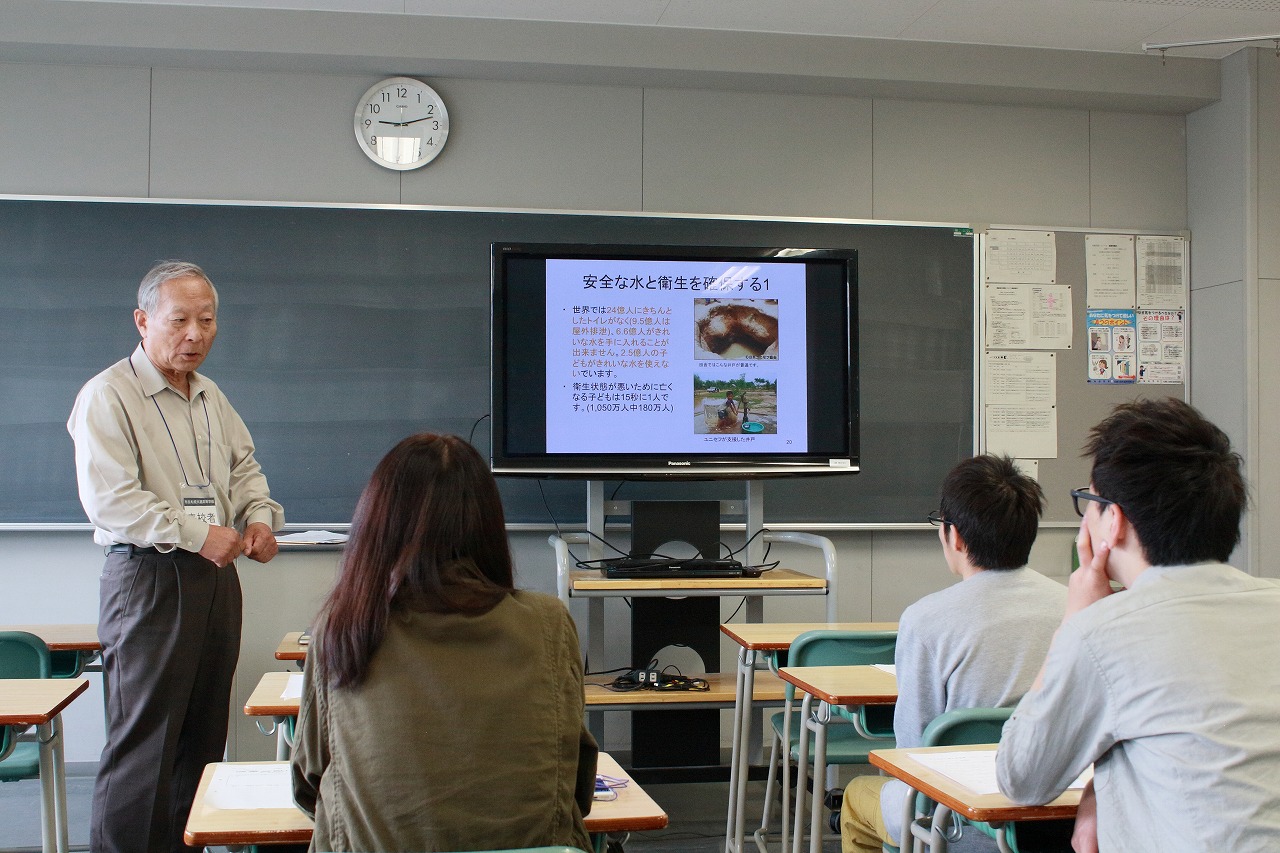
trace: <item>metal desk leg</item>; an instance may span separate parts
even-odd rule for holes
[[[795,794],[791,853],[800,853],[805,835],[804,828],[804,806],[807,787],[803,778],[798,778],[795,787]],[[810,713],[813,697],[806,693],[803,698],[800,719],[800,729],[798,733],[797,758],[797,773],[804,773],[808,763],[808,736],[810,729]],[[813,793],[817,797],[817,790]]]
[[[754,688],[755,652],[743,647],[739,649],[731,749],[731,766],[729,792],[729,810],[726,834],[725,853],[742,853],[743,849],[747,785],[749,778],[749,759],[751,732],[751,710]]]
[[[824,789],[826,781],[826,766],[825,757],[828,727],[831,714],[830,706],[825,702],[820,702],[814,722],[814,752],[812,776],[814,789],[811,796],[810,819],[810,853],[821,853],[823,830],[821,815],[824,804]]]
[[[48,722],[37,726],[37,733],[42,794],[42,850],[46,853],[65,853],[69,850],[67,811],[67,802],[61,719],[60,715]]]

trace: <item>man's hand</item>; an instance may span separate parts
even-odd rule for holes
[[[210,525],[205,543],[198,553],[219,567],[223,567],[233,562],[241,552],[242,546],[242,541],[239,533],[233,528],[216,525]]]
[[[244,534],[242,551],[244,555],[260,563],[265,563],[271,560],[278,552],[278,545],[273,533],[267,524],[256,522],[248,525]]]
[[[1112,594],[1110,579],[1107,570],[1110,548],[1106,542],[1093,543],[1086,520],[1082,520],[1080,531],[1076,543],[1080,566],[1070,577],[1068,583],[1068,597],[1066,611],[1068,617],[1106,596]]]
[[[1093,782],[1091,778],[1083,791],[1077,812],[1071,842],[1073,850],[1077,853],[1098,853],[1097,828],[1097,805]]]

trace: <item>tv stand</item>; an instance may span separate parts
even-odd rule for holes
[[[588,486],[588,531],[551,535],[548,540],[556,554],[557,592],[567,606],[572,599],[585,598],[588,602],[588,621],[583,642],[591,668],[605,667],[606,651],[604,599],[615,596],[636,599],[633,611],[633,654],[643,655],[674,642],[690,646],[701,655],[709,673],[719,672],[719,597],[742,596],[746,599],[746,622],[763,622],[763,597],[773,595],[826,595],[826,621],[835,622],[836,562],[834,545],[827,538],[806,533],[765,531],[763,527],[763,483],[749,482],[746,489],[746,536],[750,541],[743,564],[760,565],[768,543],[784,543],[812,547],[822,551],[825,571],[822,577],[779,567],[756,578],[691,578],[607,579],[597,570],[577,568],[568,546],[586,544],[588,560],[602,559],[605,511],[603,481],[589,481]],[[707,556],[706,549],[719,547],[719,517],[716,513],[711,546],[707,546],[707,533],[682,535],[634,530],[633,552],[637,539],[647,547],[658,547],[670,541],[689,541]],[[708,779],[706,764],[720,765],[719,714],[710,713],[702,739],[707,747],[694,759]],[[667,712],[708,706],[695,694],[674,693],[652,706]],[[616,707],[613,702],[588,706],[588,725],[599,739],[603,733],[603,707]],[[637,755],[647,750],[644,724],[632,739]],[[756,705],[781,704],[763,695]],[[672,607],[681,612],[654,617],[652,612],[669,611]],[[652,632],[656,629],[668,633],[664,640]],[[666,720],[667,732],[675,720]]]

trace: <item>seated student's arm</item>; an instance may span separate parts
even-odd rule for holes
[[[316,673],[315,662],[318,657],[317,641],[319,637],[316,631],[304,667],[304,682],[292,756],[293,798],[298,807],[314,819],[321,778],[330,761],[328,742],[314,677]]]
[[[894,710],[894,731],[897,747],[912,748],[921,745],[923,731],[932,720],[946,710],[945,674],[938,671],[941,658],[925,641],[915,627],[919,609],[912,607],[902,613],[895,650],[895,667],[898,689],[898,698]]]
[[[1098,672],[1086,644],[1070,621],[1061,626],[1050,648],[1040,684],[1024,696],[1004,729],[997,752],[997,780],[1001,791],[1014,802],[1030,805],[1047,803],[1062,793],[1083,771],[1116,743],[1111,689]]]

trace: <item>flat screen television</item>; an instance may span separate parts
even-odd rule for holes
[[[495,474],[595,479],[756,478],[805,474],[849,474],[859,470],[856,251],[835,249],[543,244],[493,244],[492,249],[492,469]]]

